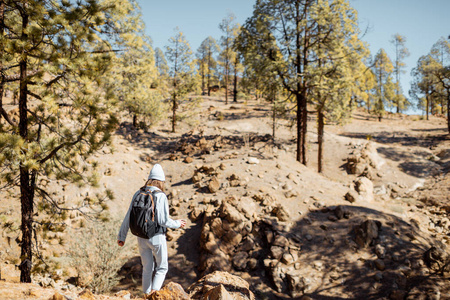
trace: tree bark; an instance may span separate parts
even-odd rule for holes
[[[272,123],[272,132],[273,130],[272,136],[273,144],[275,144],[276,125],[276,103],[275,96],[272,100],[273,104],[273,108]]]
[[[324,115],[322,109],[319,109],[318,114],[318,171],[319,173],[323,173],[323,146],[324,126]]]
[[[137,116],[134,112],[133,117],[133,121],[132,119],[133,127],[136,128],[137,126]]]
[[[307,116],[308,118],[307,106],[306,89],[304,89],[302,93],[302,162],[306,167],[307,165],[307,138],[306,140],[307,132]]]
[[[205,75],[204,66],[202,66],[201,69],[201,76],[202,80],[201,83],[202,95],[203,95],[205,88]]]
[[[447,95],[447,118],[448,132],[450,135],[450,95],[448,90]]]
[[[233,98],[233,102],[237,102],[237,72],[238,60],[236,56],[235,60],[234,69],[234,87]]]
[[[21,164],[19,168],[20,177],[21,207],[22,220],[21,227],[22,234],[21,249],[21,262],[20,267],[21,273],[20,278],[20,282],[31,283],[32,252],[32,236],[34,183],[31,185],[30,171]],[[24,49],[19,63],[20,69],[19,100],[19,134],[24,141],[28,141],[28,127],[27,104],[28,87],[27,64],[27,54]],[[26,29],[28,25],[28,16],[25,11],[22,16],[22,31],[21,38],[25,43],[27,39]]]
[[[302,158],[302,102],[301,98],[300,93],[296,93],[297,111],[297,116],[296,114],[297,122],[297,147],[296,160],[300,162],[301,162]]]
[[[173,98],[173,105],[172,114],[173,112],[172,119],[172,132],[175,133],[176,129],[176,118],[177,102],[176,95],[174,95]]]
[[[229,65],[227,61],[225,69],[225,103],[227,106],[228,102],[228,92],[229,76]],[[228,61],[228,58],[227,59]]]

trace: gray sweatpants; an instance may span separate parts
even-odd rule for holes
[[[148,239],[138,238],[138,246],[143,267],[142,285],[144,293],[149,293],[153,290],[159,290],[161,288],[168,270],[168,258],[166,238],[164,234],[160,234]],[[155,271],[154,278],[153,275],[154,270]]]

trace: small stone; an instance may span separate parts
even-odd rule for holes
[[[189,156],[187,156],[184,160],[185,163],[192,163],[193,162],[193,158]]]
[[[359,198],[359,196],[357,192],[353,190],[349,190],[345,196],[345,199],[351,203],[352,203],[356,202]]]
[[[217,177],[214,176],[210,181],[208,185],[208,190],[209,188],[210,193],[215,193],[219,190],[220,186],[220,184],[217,178]]]
[[[257,268],[258,264],[258,260],[254,258],[252,258],[248,260],[247,264],[247,268],[250,270],[255,270]]]
[[[383,276],[381,272],[377,272],[374,276],[374,279],[379,282],[380,281],[382,280]]]
[[[313,268],[319,271],[321,271],[323,268],[323,262],[319,261],[315,261],[313,264]]]
[[[285,237],[282,235],[277,235],[273,243],[274,246],[278,246],[283,248],[289,246],[289,240]]]
[[[282,262],[288,265],[294,262],[294,256],[289,253],[284,253],[281,260]]]
[[[284,253],[284,249],[280,247],[276,246],[272,246],[270,250],[271,250],[271,254],[272,258],[278,260],[282,258]]]
[[[389,296],[389,299],[394,300],[404,300],[407,294],[407,292],[402,290],[393,290]]]
[[[259,164],[259,159],[258,159],[254,157],[249,157],[247,161],[248,164]]]
[[[386,267],[384,261],[380,259],[376,259],[374,263],[375,263],[375,266],[378,270],[383,271],[384,271]]]
[[[385,247],[381,246],[383,245],[377,244],[375,248],[375,252],[378,258],[382,259],[385,258],[386,251]]]
[[[125,290],[122,290],[114,294],[115,297],[120,297],[122,299],[131,299],[131,293],[129,291]]]
[[[338,272],[334,271],[330,273],[330,278],[334,281],[339,279],[340,278],[340,274]]]
[[[305,237],[308,241],[311,241],[313,239],[312,235],[308,234],[306,234]]]
[[[336,216],[330,215],[328,216],[328,220],[329,220],[333,222],[339,221],[338,220],[338,218]]]
[[[66,298],[62,295],[60,293],[56,292],[52,297],[52,298],[49,299],[51,300],[65,300]]]
[[[243,251],[236,253],[233,257],[233,258],[232,262],[234,267],[239,270],[243,270],[246,268],[247,264],[248,253]]]

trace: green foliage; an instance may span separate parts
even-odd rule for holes
[[[199,74],[201,77],[202,86],[201,88],[203,93],[206,87],[208,91],[208,95],[210,95],[210,87],[216,83],[217,79],[214,75],[217,65],[217,61],[213,56],[221,50],[213,37],[209,36],[201,44],[197,51],[196,55],[197,59],[197,63],[199,67]]]
[[[245,68],[243,82],[247,88],[253,86],[254,92],[259,90],[268,95],[267,89],[274,91],[280,85],[295,103],[297,110],[298,141],[297,159],[306,165],[306,144],[308,104],[312,104],[322,113],[329,112],[336,119],[347,119],[353,106],[350,101],[364,81],[362,59],[367,56],[367,47],[358,38],[359,32],[356,13],[346,0],[319,0],[305,1],[295,0],[287,1],[261,0],[256,3],[252,17],[248,19],[242,28],[235,46],[243,56]]]
[[[419,58],[417,65],[412,71],[413,81],[410,93],[411,97],[416,101],[418,108],[426,111],[427,120],[430,111],[435,114],[447,112],[447,118],[450,118],[450,42],[442,38],[434,44],[429,54]],[[448,119],[448,126],[450,132],[450,122]]]
[[[406,71],[404,71],[406,64],[405,66],[404,59],[410,55],[408,50],[405,45],[406,43],[406,38],[397,33],[395,34],[390,42],[394,45],[395,49],[394,71],[395,77],[395,97],[393,103],[397,110],[397,112],[401,112],[401,111],[406,109],[411,105],[407,99],[403,94],[400,83],[400,75]]]
[[[374,100],[375,100],[373,113],[377,116],[380,121],[383,117],[385,113],[385,107],[394,107],[395,91],[395,86],[392,80],[393,68],[394,68],[390,59],[384,49],[380,49],[376,55],[374,59],[373,68],[373,72],[375,76],[375,83],[376,81],[374,96]]]
[[[110,145],[111,135],[117,126],[115,88],[108,80],[113,64],[119,57],[116,53],[129,41],[136,41],[134,32],[141,24],[134,0],[64,1],[32,1],[0,1],[4,13],[1,17],[4,24],[0,29],[0,40],[1,98],[4,90],[18,90],[18,122],[7,118],[0,132],[0,161],[2,168],[0,179],[2,188],[20,187],[22,207],[22,258],[32,260],[32,232],[41,225],[52,231],[62,225],[67,216],[60,193],[49,193],[40,179],[58,180],[82,185],[87,184],[96,185],[98,181],[93,162],[87,158],[103,147]],[[85,203],[84,212],[97,215],[105,209],[103,197],[95,197],[89,204]],[[29,268],[23,268],[21,276],[22,281],[31,281]]]
[[[168,65],[163,52],[160,48],[156,48],[155,51],[155,65],[158,71],[160,76],[164,77],[168,75],[169,69]]]
[[[219,56],[219,62],[222,67],[223,71],[223,75],[225,90],[225,96],[226,104],[228,104],[228,89],[231,71],[232,71],[233,63],[236,59],[237,54],[233,47],[234,41],[238,35],[239,29],[239,25],[234,22],[236,18],[233,13],[228,13],[228,15],[223,19],[219,25],[219,29],[224,33],[220,40],[220,43],[222,47],[222,50]]]
[[[169,91],[171,100],[172,120],[172,131],[176,132],[176,124],[179,117],[177,114],[180,107],[180,101],[190,101],[187,97],[188,93],[194,91],[197,87],[197,79],[194,72],[194,63],[192,59],[192,52],[190,46],[183,33],[177,28],[175,30],[175,35],[169,39],[169,44],[166,48],[166,57],[170,63],[169,74],[170,80]]]
[[[158,71],[164,72],[164,57],[158,56],[158,66],[156,65],[155,58],[150,39],[144,32],[144,26],[143,22],[140,18],[139,7],[135,5],[131,8],[136,12],[132,15],[126,18],[115,20],[123,27],[131,23],[137,26],[131,31],[120,35],[122,39],[119,45],[121,49],[114,58],[114,66],[109,77],[109,86],[114,92],[115,96],[119,99],[122,111],[127,111],[132,117],[134,126],[138,127],[140,122],[146,128],[154,125],[162,119],[167,108],[162,101],[165,98],[163,86],[158,78]]]
[[[117,246],[117,229],[121,224],[118,222],[96,222],[88,222],[86,227],[82,228],[71,234],[71,239],[69,243],[69,250],[67,254],[70,264],[76,271],[78,275],[78,286],[87,287],[96,293],[102,293],[110,291],[119,282],[120,278],[117,273],[122,265],[119,257],[121,248]]]

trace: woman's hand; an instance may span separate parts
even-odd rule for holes
[[[181,226],[179,227],[184,228],[186,225],[186,221],[184,220],[179,220],[181,224]]]
[[[124,247],[124,242],[119,240],[118,241],[118,246],[122,247],[123,245]]]

